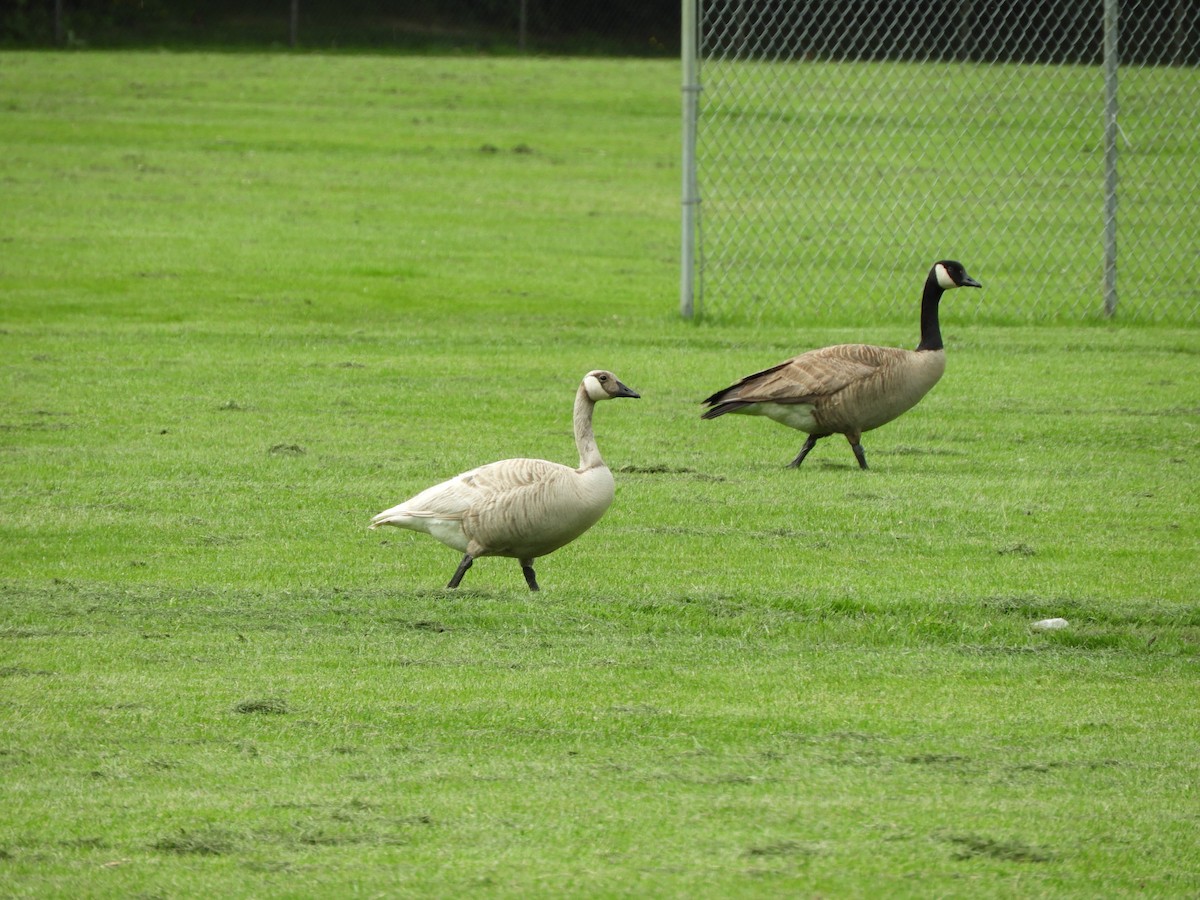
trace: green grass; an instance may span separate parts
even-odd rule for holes
[[[803,436],[761,420],[698,421],[700,398],[737,377],[811,346],[851,339],[913,345],[913,320],[688,325],[677,318],[677,69],[653,62],[88,53],[0,55],[0,607],[0,893],[10,897],[249,896],[1192,896],[1200,889],[1197,736],[1200,339],[1193,329],[1117,326],[994,327],[958,319],[952,294],[942,315],[950,360],[946,379],[911,413],[864,439],[873,470],[860,472],[844,440],[823,441],[799,471],[785,470]],[[443,591],[458,555],[419,534],[367,532],[370,515],[466,467],[516,454],[572,461],[569,404],[580,374],[609,366],[644,397],[597,410],[598,441],[619,482],[615,506],[594,530],[538,565],[543,592],[530,596],[513,560],[481,559],[458,592]],[[996,259],[960,254],[988,292]],[[1069,629],[1040,634],[1031,622],[1063,615]]]

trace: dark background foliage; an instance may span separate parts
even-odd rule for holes
[[[187,46],[262,46],[295,44],[311,48],[431,50],[459,49],[500,52],[519,50],[667,55],[679,51],[679,0],[383,0],[274,0],[252,4],[220,0],[0,0],[0,39],[9,45],[133,46],[160,43]]]
[[[293,44],[311,49],[587,53],[673,56],[679,52],[681,0],[269,0],[252,4],[230,0],[0,0],[0,42],[8,46],[143,46],[147,45],[256,47]],[[702,0],[706,55],[734,53],[794,59],[815,57],[848,59],[953,58],[993,62],[1096,63],[1103,51],[1104,0]],[[1120,0],[1121,59],[1129,64],[1200,64],[1200,4],[1192,0]],[[739,28],[739,20],[777,22],[780,26],[759,34]]]

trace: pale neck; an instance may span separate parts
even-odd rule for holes
[[[575,399],[573,420],[575,440],[580,457],[580,470],[586,470],[603,466],[604,464],[595,441],[592,420],[595,402],[587,395],[585,387],[581,384]]]

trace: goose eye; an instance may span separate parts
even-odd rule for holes
[[[600,375],[599,377],[598,375],[598,380],[602,383],[604,383],[608,381],[607,375]]]

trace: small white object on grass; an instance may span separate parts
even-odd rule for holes
[[[1050,631],[1059,630],[1069,627],[1069,622],[1063,618],[1049,618],[1032,623],[1031,628],[1038,631]]]

